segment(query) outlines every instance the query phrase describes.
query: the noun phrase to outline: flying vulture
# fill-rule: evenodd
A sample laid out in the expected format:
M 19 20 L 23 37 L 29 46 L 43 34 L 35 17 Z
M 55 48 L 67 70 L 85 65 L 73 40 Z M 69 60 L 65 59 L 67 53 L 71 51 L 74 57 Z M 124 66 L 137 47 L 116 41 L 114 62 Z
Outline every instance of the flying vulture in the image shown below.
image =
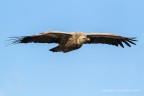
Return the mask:
M 130 47 L 131 47 L 130 43 L 131 44 L 137 45 L 133 42 L 138 41 L 134 39 L 136 38 L 130 38 L 117 35 L 113 34 L 105 33 L 88 33 L 74 32 L 70 33 L 57 31 L 47 31 L 49 32 L 45 32 L 38 34 L 30 36 L 15 37 L 15 39 L 13 43 L 56 43 L 59 45 L 49 50 L 53 52 L 64 52 L 64 53 L 68 52 L 81 48 L 82 45 L 85 44 L 96 44 L 100 43 L 103 44 L 107 44 L 116 46 L 120 46 L 119 45 L 124 48 L 124 45 L 122 44 L 125 44 Z

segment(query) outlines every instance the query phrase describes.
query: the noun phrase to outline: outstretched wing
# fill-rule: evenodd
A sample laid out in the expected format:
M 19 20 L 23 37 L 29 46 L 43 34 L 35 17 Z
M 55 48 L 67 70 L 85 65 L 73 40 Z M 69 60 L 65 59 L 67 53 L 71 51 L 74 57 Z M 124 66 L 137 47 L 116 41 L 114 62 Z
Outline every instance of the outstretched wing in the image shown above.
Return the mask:
M 14 40 L 13 44 L 14 43 L 60 43 L 63 38 L 68 38 L 72 35 L 70 33 L 55 31 L 48 31 L 50 32 L 46 32 L 34 35 L 30 36 L 16 37 L 11 37 L 15 39 L 17 40 Z
M 116 46 L 120 46 L 119 45 L 124 48 L 124 47 L 123 43 L 130 47 L 131 47 L 130 43 L 131 44 L 137 45 L 133 42 L 138 41 L 134 39 L 136 38 L 131 38 L 120 36 L 114 34 L 102 33 L 93 33 L 91 34 L 87 34 L 87 37 L 91 40 L 85 43 L 89 44 L 96 43 L 107 44 Z

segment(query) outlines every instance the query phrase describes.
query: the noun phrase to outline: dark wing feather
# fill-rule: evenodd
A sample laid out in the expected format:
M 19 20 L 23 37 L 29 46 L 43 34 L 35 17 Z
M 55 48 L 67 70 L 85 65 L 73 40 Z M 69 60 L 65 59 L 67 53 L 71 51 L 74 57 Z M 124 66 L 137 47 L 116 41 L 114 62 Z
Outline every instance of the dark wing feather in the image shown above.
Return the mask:
M 31 36 L 16 37 L 11 37 L 15 39 L 13 43 L 60 43 L 63 38 L 68 38 L 72 35 L 71 34 L 63 32 L 53 31 L 49 31 L 51 32 L 46 32 Z
M 87 37 L 91 40 L 85 43 L 87 44 L 98 43 L 113 45 L 115 46 L 119 46 L 119 45 L 124 48 L 124 47 L 123 43 L 130 47 L 132 46 L 129 44 L 133 44 L 136 45 L 134 42 L 138 40 L 134 40 L 137 38 L 130 38 L 116 35 L 112 34 L 102 33 L 93 33 L 91 34 L 87 34 Z

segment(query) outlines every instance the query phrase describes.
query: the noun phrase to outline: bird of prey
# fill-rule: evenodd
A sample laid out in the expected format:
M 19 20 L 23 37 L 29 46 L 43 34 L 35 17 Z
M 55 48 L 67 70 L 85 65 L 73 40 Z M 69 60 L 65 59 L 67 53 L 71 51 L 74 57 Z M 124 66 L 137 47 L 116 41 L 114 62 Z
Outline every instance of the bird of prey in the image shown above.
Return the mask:
M 81 48 L 83 44 L 96 44 L 100 43 L 103 44 L 107 44 L 116 46 L 120 46 L 119 45 L 124 48 L 124 47 L 123 43 L 124 44 L 130 47 L 131 47 L 131 44 L 137 45 L 135 43 L 135 41 L 138 41 L 134 39 L 136 38 L 130 38 L 113 34 L 107 33 L 89 33 L 75 32 L 67 33 L 69 32 L 53 31 L 47 31 L 49 32 L 45 32 L 38 34 L 30 36 L 26 36 L 18 37 L 18 38 L 16 37 L 13 43 L 56 43 L 59 45 L 49 50 L 53 52 L 64 52 L 64 53 L 68 52 Z

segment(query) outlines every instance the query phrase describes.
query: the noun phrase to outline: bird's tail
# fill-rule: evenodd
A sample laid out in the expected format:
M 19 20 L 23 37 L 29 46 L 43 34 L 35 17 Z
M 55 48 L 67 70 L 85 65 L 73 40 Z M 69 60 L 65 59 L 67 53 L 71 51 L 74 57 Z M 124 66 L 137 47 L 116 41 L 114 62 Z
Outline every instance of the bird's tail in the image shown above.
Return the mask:
M 51 49 L 50 50 L 50 51 L 55 52 L 61 52 L 62 51 L 60 47 L 61 46 L 57 46 Z

